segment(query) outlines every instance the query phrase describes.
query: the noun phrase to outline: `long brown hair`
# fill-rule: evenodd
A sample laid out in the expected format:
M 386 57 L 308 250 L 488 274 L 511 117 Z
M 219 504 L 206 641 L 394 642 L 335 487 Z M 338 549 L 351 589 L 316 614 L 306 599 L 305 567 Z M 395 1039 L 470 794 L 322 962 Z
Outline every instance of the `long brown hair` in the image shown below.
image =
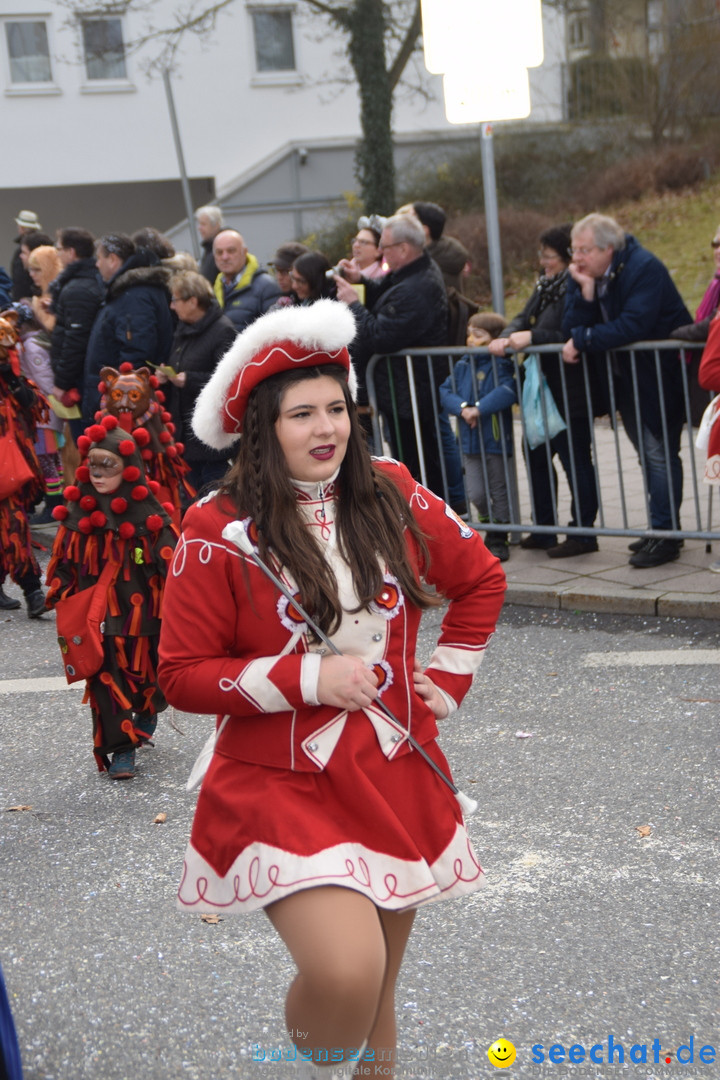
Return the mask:
M 340 550 L 351 571 L 360 609 L 367 608 L 384 586 L 382 561 L 399 581 L 403 594 L 420 609 L 441 603 L 441 599 L 429 592 L 417 576 L 406 547 L 405 530 L 409 532 L 419 552 L 421 574 L 427 567 L 428 555 L 425 540 L 406 499 L 391 480 L 372 463 L 348 388 L 346 372 L 337 365 L 283 371 L 260 382 L 249 398 L 238 457 L 223 482 L 222 491 L 232 499 L 239 516 L 251 516 L 258 527 L 260 556 L 266 561 L 270 553 L 287 569 L 297 584 L 302 602 L 327 634 L 338 628 L 342 613 L 335 576 L 321 548 L 302 519 L 275 428 L 284 391 L 294 382 L 329 375 L 341 386 L 350 418 L 350 435 L 338 478 L 337 531 Z

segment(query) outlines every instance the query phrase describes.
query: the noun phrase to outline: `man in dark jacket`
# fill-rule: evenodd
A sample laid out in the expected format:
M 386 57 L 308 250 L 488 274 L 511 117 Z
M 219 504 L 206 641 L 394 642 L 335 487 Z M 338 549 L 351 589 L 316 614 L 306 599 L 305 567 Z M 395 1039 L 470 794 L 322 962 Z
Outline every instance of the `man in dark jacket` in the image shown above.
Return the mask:
M 33 295 L 34 288 L 32 280 L 22 260 L 20 253 L 20 245 L 24 236 L 41 231 L 41 225 L 37 214 L 33 211 L 21 210 L 15 221 L 18 230 L 18 234 L 15 238 L 14 242 L 17 246 L 12 256 L 10 267 L 10 276 L 12 280 L 12 299 L 17 302 L 25 298 Z
M 562 350 L 565 363 L 577 363 L 580 353 L 606 353 L 638 341 L 667 339 L 673 329 L 692 320 L 665 266 L 611 218 L 592 213 L 576 223 L 572 231 L 572 260 L 563 324 L 564 333 L 569 336 Z M 614 353 L 611 360 L 615 398 L 627 435 L 643 460 L 652 529 L 665 530 L 678 529 L 683 477 L 679 448 L 684 415 L 684 400 L 680 360 L 677 354 L 661 353 L 659 387 L 654 352 L 636 352 L 637 397 L 634 388 L 632 360 L 627 353 Z M 636 567 L 655 567 L 679 557 L 679 540 L 655 538 L 633 543 L 630 564 Z M 664 441 L 661 402 L 664 407 L 668 445 Z
M 173 336 L 173 324 L 169 306 L 170 296 L 168 288 L 169 271 L 161 265 L 157 256 L 147 248 L 136 249 L 132 240 L 123 233 L 104 235 L 97 243 L 96 262 L 99 273 L 106 285 L 106 297 L 93 326 L 86 355 L 82 411 L 84 422 L 92 423 L 100 401 L 98 386 L 101 369 L 105 366 L 118 367 L 128 361 L 134 369 L 146 365 L 157 366 L 167 363 Z
M 259 264 L 257 258 L 249 253 L 241 234 L 233 229 L 223 229 L 215 238 L 213 244 L 213 255 L 220 272 L 214 281 L 214 293 L 225 314 L 240 332 L 268 310 L 282 294 L 279 285 Z
M 69 405 L 80 402 L 82 395 L 85 359 L 94 321 L 105 297 L 105 288 L 95 265 L 95 240 L 91 233 L 81 228 L 65 228 L 60 232 L 58 250 L 64 269 L 51 287 L 56 324 L 52 332 L 50 358 L 55 382 L 54 395 Z M 82 419 L 69 421 L 75 440 L 82 434 L 84 426 Z
M 195 212 L 195 217 L 198 233 L 200 237 L 203 253 L 200 263 L 200 271 L 212 285 L 216 278 L 219 271 L 213 255 L 213 243 L 216 236 L 223 228 L 223 216 L 220 207 L 211 205 L 199 207 Z
M 419 222 L 411 215 L 401 214 L 388 219 L 381 235 L 380 248 L 391 271 L 381 280 L 366 280 L 347 259 L 340 262 L 345 278 L 337 278 L 337 298 L 350 306 L 357 323 L 357 334 L 351 346 L 351 353 L 359 381 L 363 384 L 367 363 L 374 354 L 390 354 L 408 349 L 440 346 L 446 343 L 448 314 L 446 290 L 440 270 L 424 249 L 425 235 Z M 401 458 L 416 478 L 421 478 L 419 450 L 414 432 L 411 389 L 404 363 L 395 366 L 391 385 L 385 362 L 375 367 L 375 382 L 380 410 L 389 418 L 388 433 L 394 453 Z M 431 489 L 442 496 L 444 490 L 433 403 L 437 403 L 437 388 L 448 373 L 447 360 L 433 357 L 431 379 L 425 359 L 416 363 L 414 380 L 427 482 Z M 361 305 L 350 282 L 365 284 L 366 306 Z M 368 400 L 359 396 L 360 406 Z

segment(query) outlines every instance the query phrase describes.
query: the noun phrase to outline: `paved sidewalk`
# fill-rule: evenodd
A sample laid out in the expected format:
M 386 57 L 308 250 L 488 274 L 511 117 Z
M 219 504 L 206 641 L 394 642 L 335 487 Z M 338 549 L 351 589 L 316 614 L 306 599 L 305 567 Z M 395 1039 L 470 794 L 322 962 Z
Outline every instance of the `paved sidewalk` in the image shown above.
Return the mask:
M 512 544 L 510 558 L 504 565 L 508 580 L 508 603 L 576 610 L 685 617 L 720 618 L 720 574 L 709 571 L 709 564 L 720 557 L 720 490 L 713 488 L 713 523 L 718 538 L 709 554 L 706 540 L 686 540 L 678 560 L 655 568 L 639 569 L 628 565 L 630 537 L 600 536 L 598 552 L 565 559 L 550 559 L 543 550 L 524 550 Z M 641 533 L 647 520 L 640 468 L 635 451 L 620 428 L 618 438 L 627 520 L 624 525 L 615 436 L 607 420 L 596 422 L 595 433 L 600 469 L 605 528 L 635 528 Z M 694 449 L 695 471 L 701 510 L 701 523 L 695 521 L 693 481 L 688 434 L 684 429 L 682 452 L 684 467 L 684 499 L 681 511 L 682 526 L 687 530 L 705 531 L 708 527 L 708 506 L 709 486 L 702 481 L 704 454 Z M 520 421 L 515 422 L 515 434 L 522 521 L 530 521 L 530 501 L 520 443 Z M 559 521 L 569 521 L 569 492 L 562 468 L 558 465 L 560 488 Z

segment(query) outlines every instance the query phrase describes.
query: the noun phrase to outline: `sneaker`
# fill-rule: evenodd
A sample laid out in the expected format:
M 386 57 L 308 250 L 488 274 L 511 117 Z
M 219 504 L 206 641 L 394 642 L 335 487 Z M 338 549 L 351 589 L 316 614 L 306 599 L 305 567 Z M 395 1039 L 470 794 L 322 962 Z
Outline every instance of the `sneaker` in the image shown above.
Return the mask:
M 18 610 L 21 606 L 20 601 L 14 598 L 9 597 L 0 585 L 0 610 Z
M 651 542 L 651 538 L 644 537 L 630 543 L 628 546 L 628 550 L 635 552 L 643 550 L 647 544 Z M 676 541 L 679 547 L 684 547 L 684 540 L 682 538 Z
M 520 541 L 520 547 L 526 550 L 531 549 L 546 550 L 557 545 L 557 537 L 547 534 L 531 534 Z
M 135 729 L 143 733 L 147 738 L 140 743 L 141 747 L 146 746 L 153 746 L 154 744 L 150 741 L 156 730 L 158 718 L 156 714 L 146 715 L 138 714 L 134 714 L 133 723 Z
M 135 774 L 135 749 L 115 752 L 112 757 L 112 761 L 108 771 L 110 778 L 115 780 L 133 778 Z
M 676 540 L 666 539 L 650 539 L 642 548 L 630 557 L 629 564 L 639 568 L 646 568 L 658 566 L 677 559 L 680 553 L 680 545 Z
M 52 514 L 52 510 L 49 506 L 45 506 L 42 510 L 34 514 L 29 517 L 29 524 L 32 529 L 38 529 L 43 531 L 58 530 L 60 522 L 53 518 Z
M 573 557 L 598 551 L 598 544 L 595 539 L 583 541 L 573 537 L 568 537 L 565 541 L 555 546 L 548 549 L 547 553 L 550 558 L 560 558 Z
M 47 610 L 45 604 L 45 596 L 41 589 L 36 589 L 25 596 L 25 598 L 28 614 L 28 618 L 32 619 L 37 618 L 45 614 Z

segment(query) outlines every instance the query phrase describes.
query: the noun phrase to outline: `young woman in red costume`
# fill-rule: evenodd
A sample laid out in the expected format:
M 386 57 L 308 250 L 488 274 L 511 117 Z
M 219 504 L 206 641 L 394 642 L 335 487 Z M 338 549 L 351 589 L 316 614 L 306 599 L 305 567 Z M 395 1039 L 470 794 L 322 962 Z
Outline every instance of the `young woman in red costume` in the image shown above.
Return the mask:
M 454 713 L 467 692 L 499 613 L 505 585 L 502 569 L 477 536 L 398 462 L 369 457 L 352 398 L 353 378 L 347 348 L 355 332 L 353 316 L 345 306 L 323 299 L 308 307 L 280 309 L 258 320 L 235 341 L 200 396 L 193 423 L 197 437 L 219 450 L 239 444 L 237 459 L 218 491 L 189 509 L 167 583 L 160 649 L 159 680 L 169 702 L 186 711 L 218 713 L 217 744 L 200 793 L 179 892 L 181 909 L 228 913 L 264 909 L 298 967 L 286 1003 L 286 1022 L 295 1044 L 290 1052 L 312 1076 L 352 1076 L 359 1059 L 395 1058 L 394 988 L 417 906 L 478 889 L 483 873 L 471 847 L 457 797 L 410 742 L 410 735 L 449 778 L 448 765 L 436 742 L 437 721 Z M 449 600 L 436 650 L 424 671 L 415 658 L 416 640 L 422 610 Z M 323 634 L 319 638 L 297 607 L 265 576 L 252 554 L 269 566 Z

